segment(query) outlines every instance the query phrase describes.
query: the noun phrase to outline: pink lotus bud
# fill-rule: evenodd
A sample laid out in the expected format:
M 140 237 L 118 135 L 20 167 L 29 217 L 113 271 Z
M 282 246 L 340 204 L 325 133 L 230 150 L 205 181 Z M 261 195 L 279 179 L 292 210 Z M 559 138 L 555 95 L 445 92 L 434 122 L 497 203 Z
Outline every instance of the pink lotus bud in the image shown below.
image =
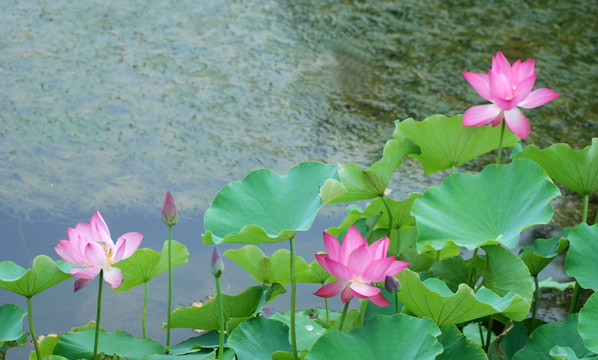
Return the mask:
M 165 197 L 161 214 L 162 220 L 166 225 L 172 226 L 178 224 L 178 211 L 176 205 L 172 196 L 170 192 L 168 191 Z
M 212 274 L 216 277 L 220 277 L 224 270 L 224 265 L 223 260 L 216 248 L 214 248 L 212 256 L 210 266 L 211 264 L 211 270 Z

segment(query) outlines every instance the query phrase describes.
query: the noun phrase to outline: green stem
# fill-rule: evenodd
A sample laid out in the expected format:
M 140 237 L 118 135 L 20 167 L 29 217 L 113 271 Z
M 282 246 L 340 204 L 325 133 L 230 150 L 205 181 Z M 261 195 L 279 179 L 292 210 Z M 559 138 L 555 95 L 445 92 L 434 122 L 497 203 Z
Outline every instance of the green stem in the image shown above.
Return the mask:
M 532 332 L 536 327 L 536 318 L 538 305 L 539 297 L 539 287 L 538 276 L 536 275 L 535 274 L 534 279 L 535 284 L 534 301 L 532 311 L 532 322 L 531 320 L 532 326 L 531 324 Z
M 482 328 L 481 322 L 478 322 L 478 331 L 479 329 L 480 340 L 482 348 L 486 347 L 485 346 L 484 338 Z
M 171 319 L 172 297 L 172 265 L 171 254 L 172 232 L 172 225 L 169 225 L 168 248 L 168 296 L 167 327 L 167 331 L 166 346 L 170 346 Z
M 216 281 L 217 293 L 219 312 L 219 344 L 218 359 L 221 360 L 224 358 L 224 319 L 223 302 L 221 290 L 221 285 L 220 276 L 216 276 Z
M 503 120 L 501 124 L 501 132 L 500 136 L 499 145 L 497 152 L 497 157 L 496 164 L 500 164 L 501 162 L 502 149 L 504 136 L 505 130 L 505 121 Z
M 99 277 L 99 284 L 97 304 L 96 325 L 95 329 L 94 346 L 93 356 L 92 359 L 96 359 L 97 355 L 98 342 L 99 338 L 99 334 L 101 315 L 101 299 L 102 295 L 103 275 L 103 270 L 100 270 Z
M 329 303 L 328 298 L 325 298 L 325 302 L 326 316 L 326 322 L 329 322 L 330 320 L 330 316 Z
M 570 315 L 576 312 L 579 304 L 579 297 L 581 289 L 578 282 L 576 280 L 569 311 L 569 315 Z M 587 219 L 589 203 L 589 195 L 585 195 L 584 198 L 584 207 L 582 215 L 582 223 L 587 223 Z
M 148 299 L 149 291 L 149 283 L 147 280 L 145 283 L 145 292 L 143 309 L 142 318 L 142 327 L 143 337 L 146 338 L 146 316 Z
M 475 248 L 471 259 L 472 264 L 470 264 L 470 268 L 469 268 L 467 284 L 471 287 L 473 288 L 475 284 L 472 284 L 473 271 L 474 267 L 473 266 L 473 262 L 477 256 L 478 250 L 478 248 Z
M 485 346 L 485 351 L 487 354 L 490 346 L 491 338 L 493 323 L 493 317 L 491 314 L 488 322 L 487 333 L 487 334 Z
M 569 315 L 573 314 L 573 313 L 577 312 L 577 308 L 579 303 L 580 287 L 578 282 L 576 280 L 575 285 L 575 286 L 572 297 L 569 311 Z
M 27 297 L 28 309 L 28 315 L 29 327 L 33 340 L 36 353 L 37 359 L 40 360 L 42 359 L 36 334 L 34 329 L 33 322 L 32 301 L 32 297 L 28 296 L 30 297 Z
M 350 301 L 347 301 L 344 306 L 343 311 L 341 315 L 340 321 L 339 324 L 339 330 L 342 331 L 344 323 L 348 308 L 349 304 Z
M 393 226 L 392 215 L 391 210 L 384 196 L 381 197 L 388 213 L 389 224 L 388 227 L 387 235 L 390 240 L 392 227 Z
M 399 314 L 399 303 L 398 292 L 396 292 L 394 293 L 395 301 L 395 313 L 398 314 Z
M 585 195 L 584 198 L 584 205 L 582 217 L 582 221 L 583 223 L 587 223 L 588 212 L 589 202 L 589 195 Z
M 295 266 L 295 250 L 294 235 L 290 239 L 290 268 L 291 290 L 290 327 L 291 333 L 291 342 L 293 353 L 293 359 L 298 360 L 297 344 L 295 324 L 295 311 L 296 289 Z

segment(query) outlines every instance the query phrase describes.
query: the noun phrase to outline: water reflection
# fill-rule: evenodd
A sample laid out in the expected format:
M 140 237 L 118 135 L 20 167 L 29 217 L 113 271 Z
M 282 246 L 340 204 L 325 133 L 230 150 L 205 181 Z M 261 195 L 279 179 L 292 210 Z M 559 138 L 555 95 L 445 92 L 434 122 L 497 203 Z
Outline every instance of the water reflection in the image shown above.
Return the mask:
M 2 257 L 26 266 L 36 254 L 53 254 L 52 246 L 78 221 L 88 221 L 93 211 L 100 208 L 115 235 L 135 229 L 146 233 L 145 245 L 158 250 L 165 236 L 158 214 L 166 189 L 174 193 L 183 218 L 174 236 L 190 247 L 192 266 L 181 267 L 174 275 L 195 284 L 174 301 L 185 304 L 210 292 L 209 251 L 200 245 L 202 214 L 220 187 L 261 166 L 283 173 L 299 161 L 314 160 L 333 164 L 351 162 L 367 165 L 379 158 L 384 143 L 392 134 L 395 120 L 410 117 L 420 120 L 434 113 L 457 114 L 482 101 L 461 76 L 461 71 L 484 72 L 491 58 L 500 48 L 510 60 L 536 58 L 537 87 L 548 87 L 561 93 L 559 100 L 528 113 L 533 131 L 527 142 L 543 147 L 562 140 L 579 149 L 589 144 L 597 129 L 595 93 L 598 82 L 596 2 L 506 1 L 498 8 L 493 2 L 404 0 L 399 2 L 247 0 L 182 0 L 172 4 L 109 0 L 91 5 L 71 0 L 46 1 L 13 1 L 0 3 L 1 54 L 0 127 L 0 228 L 4 234 Z M 39 332 L 63 330 L 93 318 L 87 312 L 93 293 L 61 296 L 64 307 L 51 312 L 39 306 Z M 447 173 L 424 176 L 418 162 L 407 159 L 391 184 L 396 200 L 441 182 Z M 105 303 L 114 305 L 114 317 L 104 316 L 107 329 L 122 327 L 122 318 L 136 333 L 139 305 L 136 295 L 109 294 Z M 557 227 L 578 223 L 581 198 L 568 194 L 556 202 L 560 212 L 554 223 Z M 344 212 L 336 207 L 315 225 L 302 255 L 309 257 L 320 244 L 321 231 Z M 240 270 L 229 278 L 231 292 L 237 292 L 250 281 Z M 56 303 L 55 294 L 70 291 L 71 284 L 63 284 L 35 301 Z M 492 160 L 490 155 L 460 169 L 476 171 Z M 3 291 L 0 300 L 19 302 Z M 149 328 L 160 328 L 160 318 L 150 321 Z M 151 284 L 158 290 L 165 285 L 159 280 Z M 63 319 L 75 317 L 62 327 Z M 160 340 L 160 332 L 149 335 Z

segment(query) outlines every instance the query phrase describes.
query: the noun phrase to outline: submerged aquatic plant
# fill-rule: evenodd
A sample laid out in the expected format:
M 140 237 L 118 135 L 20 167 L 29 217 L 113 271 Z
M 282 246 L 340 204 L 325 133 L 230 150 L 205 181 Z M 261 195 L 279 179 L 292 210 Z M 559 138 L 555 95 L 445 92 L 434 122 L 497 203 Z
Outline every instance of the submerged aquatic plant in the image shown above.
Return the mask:
M 495 127 L 504 121 L 509 129 L 517 136 L 524 139 L 529 135 L 530 129 L 528 120 L 518 107 L 529 109 L 541 106 L 560 96 L 557 92 L 547 88 L 542 88 L 531 91 L 538 75 L 534 72 L 534 58 L 524 62 L 517 60 L 512 66 L 500 51 L 492 60 L 492 67 L 487 74 L 479 73 L 464 72 L 463 75 L 480 96 L 493 104 L 479 105 L 472 107 L 465 112 L 463 119 L 463 126 L 478 126 L 490 123 Z

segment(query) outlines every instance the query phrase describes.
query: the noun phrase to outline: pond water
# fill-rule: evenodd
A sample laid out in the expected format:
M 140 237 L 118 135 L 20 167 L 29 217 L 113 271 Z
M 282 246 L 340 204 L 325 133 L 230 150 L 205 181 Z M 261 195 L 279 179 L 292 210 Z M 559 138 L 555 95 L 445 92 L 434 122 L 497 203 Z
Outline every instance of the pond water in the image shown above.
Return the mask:
M 3 244 L 0 258 L 29 268 L 34 255 L 46 254 L 56 258 L 53 247 L 77 221 L 88 221 L 96 208 L 102 212 L 115 238 L 126 231 L 142 231 L 145 235 L 143 246 L 158 250 L 168 234 L 159 217 L 164 192 L 171 190 L 180 209 L 181 220 L 174 230 L 174 238 L 184 243 L 191 251 L 190 264 L 175 269 L 175 304 L 184 306 L 215 291 L 208 264 L 211 248 L 201 245 L 203 213 L 223 184 L 243 178 L 250 170 L 265 167 L 283 174 L 299 161 L 312 160 L 333 164 L 352 162 L 367 166 L 380 157 L 384 142 L 392 136 L 395 120 L 412 117 L 419 120 L 436 113 L 451 115 L 462 113 L 469 107 L 484 102 L 461 76 L 462 71 L 485 72 L 498 49 L 510 60 L 536 58 L 537 86 L 551 88 L 562 94 L 556 101 L 527 112 L 533 131 L 525 142 L 544 147 L 556 142 L 567 142 L 577 149 L 588 145 L 598 132 L 598 61 L 598 1 L 573 2 L 537 1 L 437 1 L 213 0 L 148 3 L 110 0 L 92 4 L 72 0 L 14 1 L 0 3 L 0 78 L 3 85 L 0 89 L 0 229 Z M 70 280 L 34 298 L 38 333 L 62 332 L 95 318 L 95 290 L 89 289 L 73 294 Z M 121 328 L 138 335 L 143 288 L 139 287 L 126 294 L 106 292 L 102 326 L 109 330 Z M 417 162 L 407 159 L 390 184 L 395 199 L 441 182 L 447 173 L 424 175 Z M 314 252 L 323 249 L 321 232 L 338 222 L 345 210 L 340 206 L 325 210 L 308 233 L 298 235 L 298 253 L 312 262 Z M 567 192 L 555 203 L 558 213 L 552 224 L 527 233 L 526 238 L 551 235 L 555 227 L 575 225 L 581 218 L 581 198 Z M 151 282 L 149 336 L 163 343 L 164 331 L 159 328 L 165 316 L 165 276 Z M 229 260 L 224 280 L 224 292 L 237 293 L 253 281 Z M 299 309 L 322 304 L 312 294 L 317 287 L 300 287 Z M 461 171 L 478 170 L 492 159 L 490 155 L 463 167 Z M 11 302 L 24 306 L 24 300 L 0 290 L 0 303 Z M 175 332 L 178 341 L 192 335 L 188 331 Z M 287 296 L 271 306 L 286 309 Z M 567 278 L 557 269 L 549 274 L 562 281 Z M 265 246 L 267 255 L 279 246 Z

